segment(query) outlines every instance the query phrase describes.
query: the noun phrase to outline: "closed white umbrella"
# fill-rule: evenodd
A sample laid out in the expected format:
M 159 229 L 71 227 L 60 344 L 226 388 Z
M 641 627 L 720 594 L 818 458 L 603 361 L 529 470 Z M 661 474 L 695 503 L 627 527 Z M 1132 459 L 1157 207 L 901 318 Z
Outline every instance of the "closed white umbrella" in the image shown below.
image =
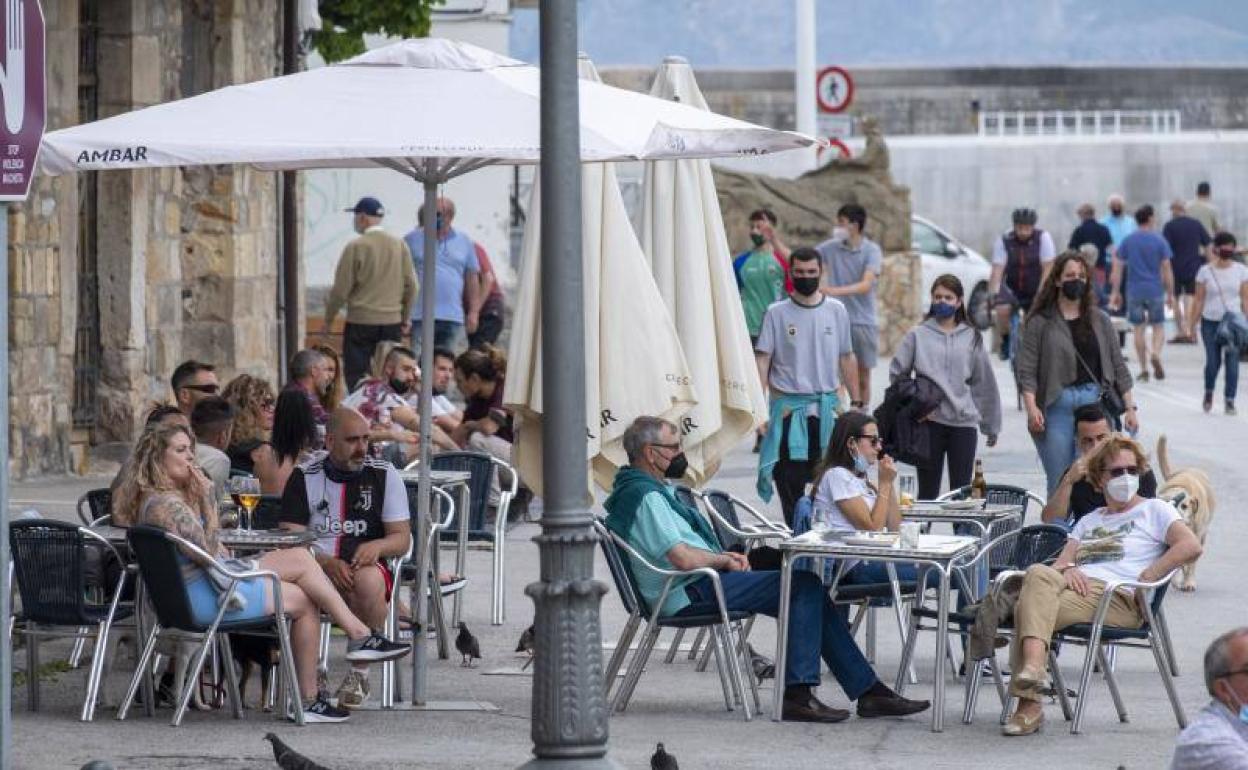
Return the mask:
M 637 416 L 650 415 L 678 421 L 694 404 L 695 396 L 675 328 L 652 277 L 623 200 L 612 163 L 595 163 L 582 166 L 582 216 L 586 350 L 566 352 L 569 357 L 583 356 L 586 368 L 587 456 L 592 462 L 592 478 L 609 490 L 616 470 L 627 461 L 621 442 L 624 430 Z M 520 423 L 512 458 L 522 477 L 541 495 L 542 461 L 542 415 L 547 406 L 542 402 L 541 371 L 542 345 L 540 327 L 541 236 L 538 218 L 530 216 L 525 234 L 521 275 L 512 328 L 504 402 L 516 411 Z M 596 81 L 598 76 L 591 62 L 583 56 L 580 62 L 581 79 Z M 535 182 L 528 211 L 540 211 L 540 187 Z
M 642 198 L 642 243 L 659 290 L 675 322 L 699 401 L 682 419 L 683 441 L 694 483 L 700 485 L 716 471 L 723 455 L 766 418 L 766 402 L 761 388 L 733 270 L 720 208 L 709 160 L 690 159 L 646 162 Z M 669 56 L 658 70 L 650 95 L 705 110 L 709 109 L 686 60 Z

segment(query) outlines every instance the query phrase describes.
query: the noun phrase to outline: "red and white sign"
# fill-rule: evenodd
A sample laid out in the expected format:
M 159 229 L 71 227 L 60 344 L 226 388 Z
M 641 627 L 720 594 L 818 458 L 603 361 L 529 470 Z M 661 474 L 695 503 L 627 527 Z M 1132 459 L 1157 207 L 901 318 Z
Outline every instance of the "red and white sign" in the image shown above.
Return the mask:
M 3 61 L 0 68 L 0 201 L 21 201 L 27 197 L 36 167 L 36 162 L 46 123 L 45 34 L 45 20 L 39 0 L 4 0 L 5 10 L 0 19 L 0 38 L 4 39 Z
M 837 138 L 828 137 L 827 140 L 827 146 L 819 145 L 816 152 L 816 159 L 821 161 L 825 149 L 836 153 L 835 157 L 843 158 L 847 159 L 853 156 L 849 146 Z
M 818 72 L 816 80 L 817 101 L 820 111 L 828 113 L 836 113 L 841 112 L 848 108 L 852 101 L 854 90 L 853 80 L 847 70 L 838 66 L 830 66 L 822 69 Z

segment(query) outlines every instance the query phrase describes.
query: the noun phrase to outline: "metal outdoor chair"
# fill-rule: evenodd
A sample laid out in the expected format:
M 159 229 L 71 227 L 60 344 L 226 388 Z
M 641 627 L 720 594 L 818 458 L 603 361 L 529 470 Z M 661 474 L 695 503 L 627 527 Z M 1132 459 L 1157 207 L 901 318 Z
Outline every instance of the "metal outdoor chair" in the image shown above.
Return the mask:
M 1042 509 L 1045 503 L 1044 499 L 1026 489 L 1010 485 L 988 484 L 986 494 L 986 502 L 990 504 L 1022 506 L 1023 514 L 1017 521 L 1002 521 L 990 525 L 985 539 L 990 540 L 997 538 L 1006 533 L 1023 527 L 1026 521 L 1029 504 L 1033 502 Z M 1011 568 L 1011 550 L 1002 546 L 992 553 L 987 562 L 990 578 L 1003 569 Z M 971 489 L 969 485 L 955 490 L 951 490 L 937 499 L 941 501 L 953 501 L 970 499 Z
M 1000 553 L 1007 553 L 1011 571 L 1000 573 L 996 579 L 1001 580 L 1007 575 L 1022 571 L 1037 563 L 1050 563 L 1059 555 L 1067 540 L 1067 533 L 1063 528 L 1053 525 L 1039 524 L 1008 531 L 984 544 L 974 556 L 959 564 L 957 568 L 966 571 L 976 568 L 978 564 Z M 902 674 L 911 664 L 919 631 L 936 631 L 937 609 L 916 605 L 912 610 L 897 681 L 899 693 L 904 683 Z M 983 666 L 971 664 L 967 669 L 967 694 L 964 721 L 970 723 L 982 675 Z M 947 614 L 949 633 L 966 635 L 975 620 L 974 612 L 954 609 Z M 1004 701 L 1004 687 L 996 664 L 989 660 L 989 664 L 1000 695 Z M 933 625 L 923 625 L 924 620 L 933 621 Z M 973 596 L 968 598 L 978 600 L 984 597 Z
M 698 491 L 679 484 L 675 489 L 677 498 L 689 505 L 703 511 L 711 525 L 723 550 L 739 549 L 747 554 L 759 543 L 771 539 L 781 539 L 791 536 L 791 531 L 785 525 L 772 522 L 740 499 L 726 492 L 715 490 Z M 710 647 L 702 648 L 707 629 L 701 628 L 695 637 L 688 655 L 690 660 L 698 659 L 697 671 L 704 671 L 709 663 Z M 666 663 L 673 663 L 684 635 L 684 629 L 678 629 L 672 641 L 665 659 Z M 743 524 L 737 510 L 743 510 L 749 513 L 755 523 Z M 753 616 L 744 625 L 744 636 L 748 638 L 753 622 Z M 700 499 L 704 507 L 697 505 Z
M 518 474 L 512 466 L 486 453 L 462 451 L 441 453 L 431 457 L 431 468 L 435 470 L 466 471 L 470 473 L 468 510 L 455 512 L 468 517 L 468 541 L 485 544 L 493 550 L 491 592 L 491 625 L 501 625 L 505 619 L 505 539 L 508 510 L 518 488 Z M 489 496 L 496 473 L 498 478 L 499 495 L 493 526 L 488 523 Z M 441 539 L 458 543 L 457 521 L 441 534 Z M 457 562 L 456 569 L 461 570 L 463 565 Z
M 120 555 L 106 539 L 83 527 L 50 520 L 24 520 L 10 524 L 11 558 L 10 570 L 18 586 L 22 609 L 10 622 L 9 633 L 18 632 L 26 638 L 29 709 L 36 712 L 39 706 L 39 639 L 51 637 L 72 637 L 78 640 L 95 635 L 95 645 L 80 720 L 91 721 L 107 672 L 105 667 L 110 632 L 115 621 L 132 615 L 133 607 L 119 604 L 126 578 L 123 570 L 105 601 L 98 603 L 88 601 L 89 589 L 84 573 L 85 555 L 88 544 L 110 553 L 122 564 Z
M 1160 580 L 1152 582 L 1132 581 L 1108 581 L 1091 623 L 1074 624 L 1058 631 L 1053 642 L 1084 646 L 1086 650 L 1077 691 L 1077 702 L 1073 714 L 1071 734 L 1080 734 L 1089 696 L 1089 689 L 1094 663 L 1098 665 L 1105 679 L 1120 721 L 1126 724 L 1128 715 L 1114 676 L 1114 667 L 1105 651 L 1120 648 L 1149 649 L 1152 653 L 1179 728 L 1187 727 L 1187 719 L 1172 679 L 1171 651 L 1159 628 L 1156 620 L 1176 569 Z M 1145 623 L 1137 629 L 1105 625 L 1104 619 L 1114 592 L 1123 589 L 1130 590 L 1141 589 L 1153 592 L 1150 601 L 1143 605 Z M 1054 686 L 1067 719 L 1071 718 L 1070 704 L 1054 647 L 1051 643 L 1047 659 L 1054 678 Z M 1002 714 L 1008 714 L 1009 700 L 1008 696 Z
M 127 535 L 128 544 L 138 563 L 139 573 L 156 616 L 141 653 L 134 674 L 118 712 L 117 719 L 124 719 L 149 668 L 159 638 L 169 638 L 197 643 L 171 723 L 180 726 L 209 652 L 215 642 L 226 673 L 227 692 L 235 719 L 241 719 L 243 714 L 237 676 L 230 650 L 229 633 L 241 633 L 265 635 L 275 634 L 278 640 L 281 660 L 278 671 L 286 697 L 282 698 L 283 711 L 292 710 L 296 724 L 304 725 L 298 682 L 281 595 L 281 580 L 275 572 L 267 570 L 232 571 L 191 542 L 160 528 L 141 525 L 129 528 Z M 213 621 L 205 625 L 194 619 L 178 552 L 179 547 L 213 564 L 212 568 L 231 581 L 229 591 L 234 592 L 238 581 L 254 578 L 271 580 L 274 613 L 252 620 L 228 622 L 222 620 L 229 602 L 222 601 Z
M 720 678 L 726 709 L 732 711 L 736 702 L 741 705 L 747 722 L 761 706 L 753 675 L 748 680 L 754 705 L 753 710 L 745 696 L 741 665 L 747 654 L 741 622 L 751 617 L 749 612 L 727 610 L 718 574 L 714 569 L 702 568 L 687 571 L 665 570 L 652 565 L 600 521 L 595 521 L 594 526 L 615 585 L 629 618 L 608 664 L 605 682 L 606 694 L 609 694 L 638 629 L 645 623 L 645 630 L 612 702 L 613 710 L 622 712 L 626 709 L 662 629 L 708 628 Z M 659 612 L 676 578 L 700 574 L 711 578 L 719 610 L 716 614 L 662 616 Z M 666 577 L 664 587 L 654 609 L 647 607 L 639 591 L 632 569 L 633 564 Z
M 97 488 L 86 492 L 77 500 L 77 513 L 84 526 L 91 527 L 98 519 L 111 515 L 111 488 Z
M 431 522 L 424 545 L 423 561 L 427 565 L 425 589 L 428 600 L 427 622 L 433 623 L 437 629 L 439 659 L 449 659 L 449 626 L 443 600 L 444 593 L 438 587 L 438 544 L 441 534 L 451 527 L 456 513 L 455 499 L 446 490 L 434 487 L 431 502 Z M 415 562 L 408 560 L 399 574 L 401 579 L 396 580 L 396 588 L 401 584 L 407 586 L 409 607 L 415 614 L 417 577 Z M 414 653 L 411 657 L 411 686 L 414 694 L 418 675 L 418 658 Z M 415 645 L 417 633 L 424 633 L 424 626 L 413 616 L 412 641 Z M 412 520 L 412 537 L 413 549 L 422 545 L 417 543 L 418 523 L 414 514 Z M 398 624 L 396 595 L 391 599 L 391 615 L 396 631 Z M 417 510 L 415 497 L 416 491 L 408 489 L 413 512 Z M 396 693 L 391 702 L 398 698 L 398 677 L 395 681 Z M 439 510 L 443 513 L 440 519 L 436 515 Z

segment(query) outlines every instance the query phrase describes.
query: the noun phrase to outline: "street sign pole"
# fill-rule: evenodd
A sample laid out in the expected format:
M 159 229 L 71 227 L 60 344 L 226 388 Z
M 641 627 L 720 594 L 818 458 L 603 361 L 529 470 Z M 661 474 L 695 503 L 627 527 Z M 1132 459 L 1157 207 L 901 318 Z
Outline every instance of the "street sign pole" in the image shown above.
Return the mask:
M 3 88 L 0 95 L 0 244 L 5 254 L 0 259 L 0 622 L 8 623 L 11 616 L 12 579 L 9 536 L 9 450 L 10 428 L 9 399 L 9 348 L 8 201 L 24 201 L 28 195 L 46 122 L 45 21 L 39 0 L 9 0 L 0 22 L 6 55 L 0 75 Z M 4 632 L 0 637 L 0 770 L 9 770 L 13 764 L 12 710 L 11 705 L 12 650 L 10 635 Z M 37 676 L 37 672 L 28 671 L 26 676 Z

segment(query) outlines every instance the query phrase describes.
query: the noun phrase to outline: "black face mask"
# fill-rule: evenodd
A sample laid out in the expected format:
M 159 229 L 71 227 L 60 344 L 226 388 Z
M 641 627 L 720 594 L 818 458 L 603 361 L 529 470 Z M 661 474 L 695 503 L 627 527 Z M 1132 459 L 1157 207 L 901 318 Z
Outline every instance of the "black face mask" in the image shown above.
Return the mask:
M 1070 300 L 1075 300 L 1082 297 L 1086 289 L 1087 284 L 1085 280 L 1081 279 L 1072 279 L 1061 282 L 1061 291 L 1064 297 Z
M 323 464 L 326 477 L 334 483 L 343 484 L 349 483 L 359 478 L 362 472 L 362 468 L 353 471 L 348 468 L 339 467 L 332 458 L 327 456 Z
M 393 378 L 389 380 L 389 385 L 396 394 L 402 395 L 408 392 L 411 388 L 410 383 L 409 382 Z
M 664 473 L 665 478 L 674 480 L 683 478 L 688 468 L 688 462 L 685 454 L 682 452 L 673 457 L 670 462 Z
M 1111 207 L 1110 211 L 1113 216 L 1117 217 L 1122 215 L 1123 211 L 1122 207 Z
M 795 291 L 799 294 L 806 296 L 812 296 L 818 292 L 821 280 L 819 276 L 811 277 L 795 277 L 792 279 Z
M 763 234 L 756 232 L 752 232 L 750 235 L 752 243 L 756 247 L 760 247 L 764 244 L 766 240 Z

